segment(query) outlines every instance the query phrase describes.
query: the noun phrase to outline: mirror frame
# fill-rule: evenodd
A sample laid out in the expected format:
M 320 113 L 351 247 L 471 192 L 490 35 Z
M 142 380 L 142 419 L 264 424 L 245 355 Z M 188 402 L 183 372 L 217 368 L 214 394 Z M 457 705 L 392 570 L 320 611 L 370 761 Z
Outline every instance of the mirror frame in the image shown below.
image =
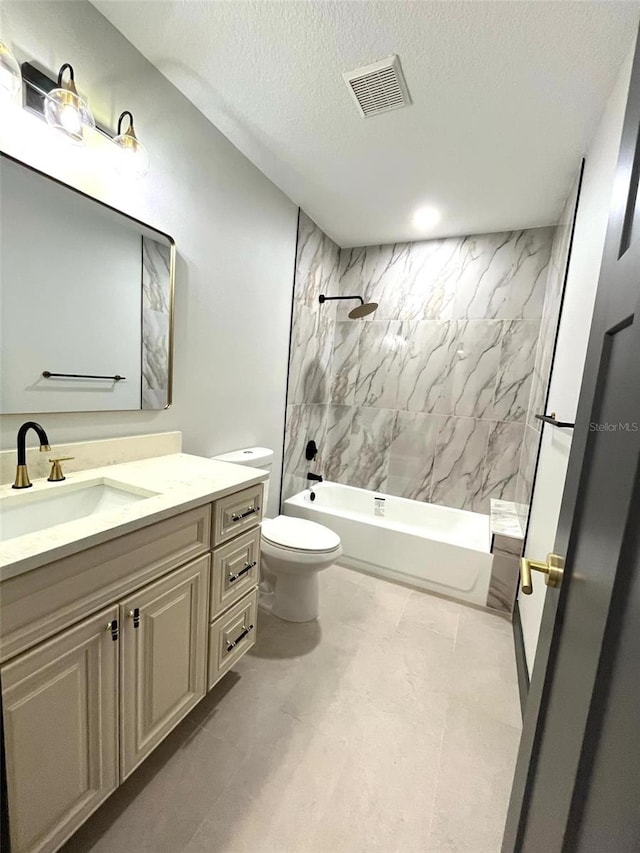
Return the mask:
M 80 413 L 90 411 L 98 413 L 116 411 L 165 411 L 173 405 L 174 342 L 175 298 L 176 246 L 174 238 L 170 235 L 85 192 L 5 152 L 0 149 L 0 167 L 4 159 L 19 165 L 40 176 L 125 218 L 131 222 L 160 236 L 168 242 L 170 250 L 169 279 L 169 322 L 168 345 L 168 377 L 167 404 L 161 409 L 143 409 L 141 404 L 140 409 L 113 409 L 79 410 L 72 412 L 65 411 L 64 414 Z M 32 414 L 30 413 L 12 413 L 16 414 Z

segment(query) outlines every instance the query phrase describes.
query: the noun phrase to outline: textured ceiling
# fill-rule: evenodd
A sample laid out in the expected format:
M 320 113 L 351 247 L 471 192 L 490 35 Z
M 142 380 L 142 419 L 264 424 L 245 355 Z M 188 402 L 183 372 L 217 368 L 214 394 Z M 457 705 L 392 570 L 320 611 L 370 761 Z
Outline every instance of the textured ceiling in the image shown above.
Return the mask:
M 240 2 L 145 2 L 141 0 L 93 0 L 94 5 L 169 79 L 175 84 L 235 145 L 342 246 L 484 232 L 554 223 L 637 28 L 640 12 L 639 2 L 395 2 L 314 2 L 307 0 Z M 392 54 L 399 53 L 413 102 L 411 107 L 364 119 L 359 116 L 341 73 Z M 415 207 L 427 204 L 438 206 L 443 218 L 426 236 L 417 233 L 410 220 Z M 141 137 L 144 133 L 144 114 L 135 118 Z

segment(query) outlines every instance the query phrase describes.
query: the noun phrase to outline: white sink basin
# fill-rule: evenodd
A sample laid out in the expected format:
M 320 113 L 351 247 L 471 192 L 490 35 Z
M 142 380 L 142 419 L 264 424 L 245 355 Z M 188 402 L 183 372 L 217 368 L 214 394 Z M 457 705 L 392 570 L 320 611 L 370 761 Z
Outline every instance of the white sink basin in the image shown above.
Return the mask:
M 88 482 L 62 484 L 33 492 L 29 489 L 3 498 L 0 502 L 0 540 L 3 541 L 69 522 L 126 506 L 153 496 L 158 493 L 143 491 L 115 481 L 101 479 Z

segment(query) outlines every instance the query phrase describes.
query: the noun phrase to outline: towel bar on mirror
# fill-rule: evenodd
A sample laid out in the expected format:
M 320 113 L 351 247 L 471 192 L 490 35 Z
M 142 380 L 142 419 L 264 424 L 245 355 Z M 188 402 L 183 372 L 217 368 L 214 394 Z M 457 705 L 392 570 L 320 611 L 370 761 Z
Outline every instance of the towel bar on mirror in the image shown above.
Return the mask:
M 99 379 L 116 381 L 122 381 L 127 378 L 118 374 L 112 375 L 102 375 L 80 374 L 58 373 L 54 373 L 46 370 L 41 373 L 44 378 L 68 378 L 91 379 Z

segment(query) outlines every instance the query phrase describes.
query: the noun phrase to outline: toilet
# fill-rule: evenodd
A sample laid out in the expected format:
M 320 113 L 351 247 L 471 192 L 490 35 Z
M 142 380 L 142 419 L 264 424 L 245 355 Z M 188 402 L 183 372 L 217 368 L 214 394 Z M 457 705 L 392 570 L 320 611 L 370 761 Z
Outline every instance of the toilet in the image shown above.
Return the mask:
M 329 567 L 338 560 L 342 553 L 340 537 L 330 529 L 315 522 L 278 514 L 276 518 L 264 518 L 262 522 L 261 553 L 261 576 L 259 605 L 283 620 L 294 622 L 305 622 L 317 619 L 319 612 L 319 586 L 318 573 Z M 274 453 L 269 448 L 251 447 L 212 457 L 216 460 L 271 471 Z M 267 504 L 269 481 L 265 481 L 264 505 Z

